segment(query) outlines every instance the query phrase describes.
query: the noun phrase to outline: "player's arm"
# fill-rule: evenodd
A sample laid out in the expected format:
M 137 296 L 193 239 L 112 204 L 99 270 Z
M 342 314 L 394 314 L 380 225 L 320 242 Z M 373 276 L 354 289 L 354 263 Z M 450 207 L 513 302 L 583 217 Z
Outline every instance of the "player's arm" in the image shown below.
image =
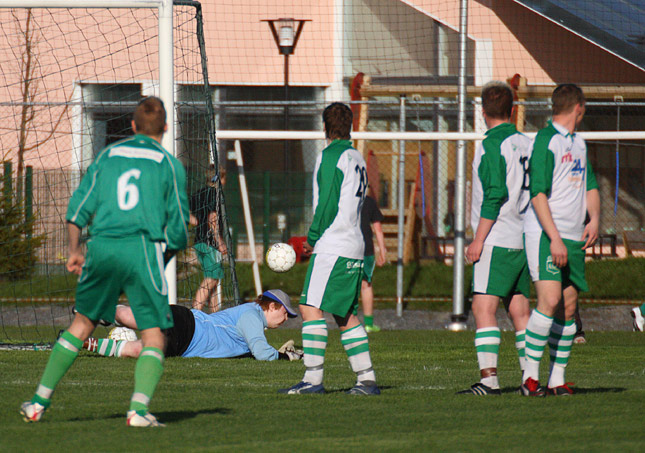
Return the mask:
M 474 263 L 479 260 L 486 239 L 498 217 L 501 207 L 508 199 L 508 189 L 506 185 L 506 162 L 500 151 L 499 146 L 489 144 L 489 141 L 483 141 L 484 151 L 477 174 L 482 184 L 484 194 L 480 214 L 480 220 L 472 242 L 468 247 L 466 251 L 466 256 L 469 261 Z
M 82 229 L 77 225 L 71 222 L 67 222 L 69 242 L 69 256 L 66 267 L 69 272 L 79 275 L 81 274 L 85 259 L 81 247 L 81 233 Z
M 208 216 L 208 221 L 209 227 L 213 233 L 213 236 L 216 240 L 217 248 L 224 256 L 227 252 L 226 244 L 221 233 L 219 226 L 219 220 L 218 215 L 215 211 L 211 211 Z
M 244 339 L 251 353 L 256 360 L 267 361 L 277 360 L 279 357 L 279 352 L 268 343 L 264 334 L 264 324 L 261 318 L 262 314 L 254 310 L 249 310 L 241 316 L 237 323 L 237 327 Z
M 372 224 L 373 230 L 378 244 L 379 252 L 375 260 L 377 266 L 382 266 L 386 261 L 386 254 L 387 252 L 384 239 L 384 235 L 381 222 L 377 221 Z
M 596 241 L 598 237 L 600 214 L 600 199 L 597 182 L 590 162 L 587 162 L 587 190 L 586 194 L 587 210 L 590 220 L 588 224 L 585 227 L 582 238 L 586 242 L 582 249 L 585 249 L 593 245 Z
M 568 256 L 567 250 L 553 220 L 548 201 L 552 185 L 553 172 L 555 165 L 554 156 L 552 151 L 548 149 L 550 137 L 543 137 L 538 134 L 535 141 L 529 164 L 529 187 L 532 205 L 538 219 L 543 230 L 550 240 L 550 250 L 553 262 L 558 267 L 563 267 L 567 264 Z
M 316 175 L 318 187 L 318 202 L 316 206 L 312 222 L 307 237 L 307 243 L 313 248 L 326 229 L 330 226 L 338 212 L 338 204 L 340 197 L 340 190 L 344 176 L 341 170 L 337 168 L 337 161 L 334 155 L 327 155 L 323 154 L 320 166 Z

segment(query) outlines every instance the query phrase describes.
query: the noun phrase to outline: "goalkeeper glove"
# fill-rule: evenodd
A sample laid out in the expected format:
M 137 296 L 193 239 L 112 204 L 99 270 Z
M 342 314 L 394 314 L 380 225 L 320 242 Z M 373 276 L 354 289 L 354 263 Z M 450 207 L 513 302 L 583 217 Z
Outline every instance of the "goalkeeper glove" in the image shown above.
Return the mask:
M 294 361 L 301 360 L 303 356 L 303 352 L 298 350 L 288 350 L 284 352 L 279 352 L 279 357 L 277 357 L 281 360 L 285 360 Z

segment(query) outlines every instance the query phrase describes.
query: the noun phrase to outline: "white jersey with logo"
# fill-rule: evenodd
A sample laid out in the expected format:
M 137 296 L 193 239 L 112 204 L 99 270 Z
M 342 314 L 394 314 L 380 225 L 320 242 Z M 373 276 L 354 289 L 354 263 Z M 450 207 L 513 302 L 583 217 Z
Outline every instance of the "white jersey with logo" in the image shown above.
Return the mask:
M 585 141 L 577 134 L 570 134 L 567 129 L 558 123 L 550 122 L 548 126 L 538 132 L 532 144 L 530 163 L 530 193 L 532 198 L 541 192 L 546 195 L 553 220 L 561 238 L 579 241 L 582 237 L 587 208 L 586 195 L 587 190 L 597 189 L 596 179 L 590 164 L 587 160 L 587 150 Z M 543 229 L 531 205 L 525 219 L 525 232 L 530 233 L 540 233 Z
M 314 216 L 307 237 L 307 242 L 314 247 L 314 253 L 325 253 L 353 259 L 362 259 L 364 252 L 364 242 L 360 226 L 360 214 L 367 187 L 367 174 L 365 161 L 359 152 L 353 148 L 349 140 L 334 140 L 317 158 L 315 167 L 313 185 L 313 200 Z
M 495 221 L 484 243 L 488 245 L 516 249 L 523 249 L 523 220 L 529 203 L 528 182 L 528 163 L 530 139 L 517 131 L 516 127 L 509 123 L 503 123 L 487 131 L 487 136 L 477 148 L 473 161 L 472 176 L 473 174 L 471 216 L 471 225 L 475 233 L 481 217 Z

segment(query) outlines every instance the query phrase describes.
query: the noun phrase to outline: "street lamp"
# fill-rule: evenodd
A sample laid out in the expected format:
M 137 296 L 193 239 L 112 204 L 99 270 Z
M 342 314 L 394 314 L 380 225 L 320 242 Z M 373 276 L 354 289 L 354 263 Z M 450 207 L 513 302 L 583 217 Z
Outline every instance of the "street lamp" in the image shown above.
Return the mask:
M 284 56 L 284 97 L 285 101 L 284 112 L 284 130 L 288 131 L 289 109 L 288 105 L 289 95 L 289 55 L 293 54 L 305 23 L 310 20 L 303 19 L 283 18 L 277 19 L 261 20 L 268 23 L 280 54 Z M 289 171 L 289 148 L 288 141 L 284 140 L 284 165 L 285 171 Z

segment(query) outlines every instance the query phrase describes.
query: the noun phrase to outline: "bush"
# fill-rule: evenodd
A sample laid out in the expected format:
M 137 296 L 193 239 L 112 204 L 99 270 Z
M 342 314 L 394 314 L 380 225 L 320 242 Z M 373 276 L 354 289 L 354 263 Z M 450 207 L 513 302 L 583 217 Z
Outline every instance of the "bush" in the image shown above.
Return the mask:
M 0 209 L 2 213 L 0 217 L 0 281 L 13 281 L 27 278 L 33 273 L 36 262 L 36 251 L 43 243 L 45 235 L 33 235 L 35 219 L 33 215 L 29 220 L 25 221 L 25 210 L 22 202 L 15 202 L 11 193 L 3 190 L 0 196 Z

